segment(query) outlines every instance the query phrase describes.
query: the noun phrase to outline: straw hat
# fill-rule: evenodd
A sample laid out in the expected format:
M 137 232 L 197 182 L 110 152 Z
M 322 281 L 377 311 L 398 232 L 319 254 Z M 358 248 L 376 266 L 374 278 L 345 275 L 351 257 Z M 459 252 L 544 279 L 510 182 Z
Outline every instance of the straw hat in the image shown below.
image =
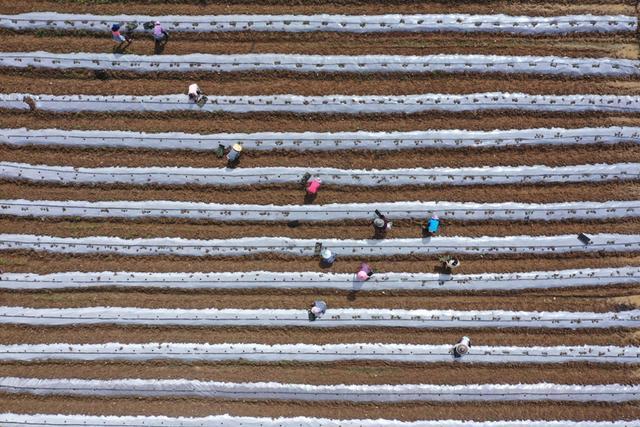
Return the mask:
M 234 151 L 241 152 L 243 148 L 241 144 L 236 143 L 236 144 L 233 145 L 232 148 Z

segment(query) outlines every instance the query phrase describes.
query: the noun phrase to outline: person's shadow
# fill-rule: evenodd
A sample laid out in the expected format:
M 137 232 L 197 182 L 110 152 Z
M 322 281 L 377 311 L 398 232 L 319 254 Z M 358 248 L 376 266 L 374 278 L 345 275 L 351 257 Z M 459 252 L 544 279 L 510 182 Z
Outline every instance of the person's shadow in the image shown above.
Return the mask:
M 159 54 L 163 54 L 167 43 L 166 41 L 161 41 L 163 42 L 156 41 L 155 43 L 154 50 L 154 54 L 158 55 Z
M 349 292 L 347 296 L 347 300 L 350 301 L 356 301 L 358 292 L 362 289 L 364 285 L 367 281 L 362 281 L 357 279 L 355 275 L 352 281 L 352 288 Z

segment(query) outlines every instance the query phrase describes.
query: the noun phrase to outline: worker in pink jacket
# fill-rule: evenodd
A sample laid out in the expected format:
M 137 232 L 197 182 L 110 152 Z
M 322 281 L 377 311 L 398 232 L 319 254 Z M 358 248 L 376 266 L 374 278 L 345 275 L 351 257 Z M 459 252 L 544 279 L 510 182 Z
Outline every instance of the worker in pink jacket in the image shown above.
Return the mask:
M 373 271 L 371 267 L 366 263 L 362 262 L 356 274 L 356 277 L 358 281 L 366 281 L 373 275 Z
M 314 196 L 317 195 L 318 192 L 322 182 L 319 178 L 315 178 L 308 181 L 306 189 L 307 194 Z

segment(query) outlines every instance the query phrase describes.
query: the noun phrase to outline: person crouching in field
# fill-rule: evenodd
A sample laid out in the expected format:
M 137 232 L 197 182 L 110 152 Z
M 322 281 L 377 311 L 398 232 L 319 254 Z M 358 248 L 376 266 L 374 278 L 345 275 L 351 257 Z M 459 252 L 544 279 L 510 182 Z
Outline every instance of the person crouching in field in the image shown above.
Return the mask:
M 207 97 L 203 93 L 197 84 L 193 84 L 189 85 L 188 90 L 188 94 L 189 100 L 195 103 L 201 107 L 207 102 Z
M 155 43 L 155 53 L 158 54 L 162 53 L 169 39 L 169 35 L 164 29 L 159 21 L 156 21 L 154 24 L 153 30 L 152 32 Z
M 120 29 L 121 28 L 120 24 L 113 24 L 111 28 L 111 32 L 113 41 L 117 44 L 113 51 L 118 52 L 122 52 L 131 44 L 132 40 L 130 37 L 121 34 Z
M 326 302 L 321 300 L 317 300 L 312 304 L 308 310 L 309 321 L 314 321 L 322 316 L 326 313 L 327 306 Z

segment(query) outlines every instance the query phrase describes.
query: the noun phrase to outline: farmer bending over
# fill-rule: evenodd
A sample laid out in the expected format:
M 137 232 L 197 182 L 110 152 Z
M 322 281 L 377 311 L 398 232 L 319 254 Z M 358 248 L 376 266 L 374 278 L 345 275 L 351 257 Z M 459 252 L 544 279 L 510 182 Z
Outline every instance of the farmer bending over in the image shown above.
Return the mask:
M 128 37 L 121 34 L 120 30 L 121 26 L 118 24 L 113 24 L 111 28 L 112 38 L 114 42 L 119 44 L 115 47 L 116 51 L 122 51 L 128 47 L 132 43 L 132 39 Z

